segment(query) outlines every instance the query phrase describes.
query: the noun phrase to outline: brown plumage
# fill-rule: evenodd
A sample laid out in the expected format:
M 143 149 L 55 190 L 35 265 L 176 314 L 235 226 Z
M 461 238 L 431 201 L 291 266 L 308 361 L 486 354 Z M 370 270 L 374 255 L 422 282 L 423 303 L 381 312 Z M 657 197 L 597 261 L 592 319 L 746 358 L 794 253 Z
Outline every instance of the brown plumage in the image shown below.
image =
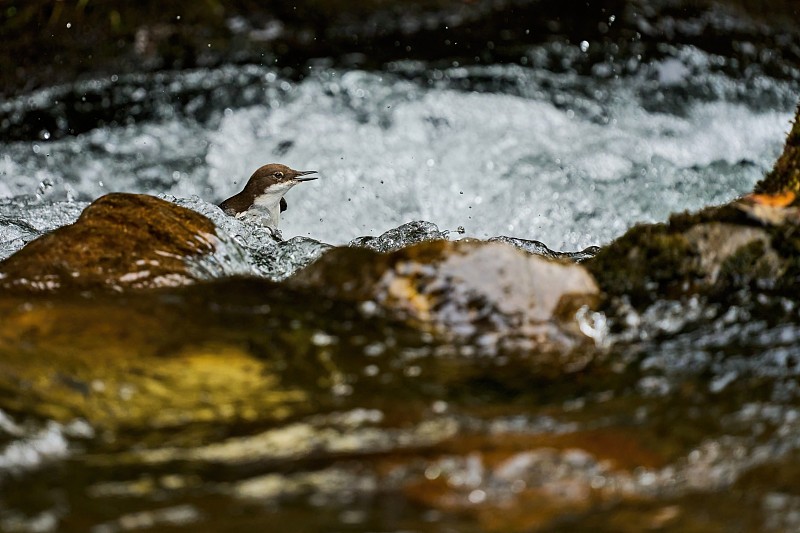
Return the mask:
M 266 211 L 277 228 L 280 213 L 286 210 L 287 205 L 283 195 L 294 186 L 299 183 L 317 179 L 317 177 L 303 177 L 317 172 L 315 171 L 298 171 L 281 164 L 268 164 L 257 169 L 250 178 L 242 191 L 219 204 L 220 208 L 228 215 L 240 218 L 253 211 Z

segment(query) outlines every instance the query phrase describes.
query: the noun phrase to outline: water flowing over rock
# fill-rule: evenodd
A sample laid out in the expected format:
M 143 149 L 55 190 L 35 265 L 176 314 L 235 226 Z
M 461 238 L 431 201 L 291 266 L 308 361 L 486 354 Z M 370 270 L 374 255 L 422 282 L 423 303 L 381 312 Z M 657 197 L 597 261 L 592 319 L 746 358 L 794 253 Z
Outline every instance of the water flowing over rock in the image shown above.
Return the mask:
M 436 225 L 429 222 L 421 221 L 414 221 L 402 225 L 386 232 L 377 237 L 365 236 L 360 237 L 351 241 L 348 245 L 354 247 L 361 247 L 380 252 L 392 252 L 415 243 L 443 239 L 447 238 L 448 232 L 440 231 Z
M 582 262 L 595 256 L 600 249 L 598 246 L 592 246 L 578 252 L 565 252 L 553 251 L 540 241 L 523 239 L 505 236 L 499 236 L 489 239 L 490 242 L 501 242 L 509 244 L 528 253 L 554 259 L 570 259 L 576 262 Z
M 6 289 L 49 290 L 61 288 L 105 289 L 141 288 L 180 285 L 204 279 L 252 272 L 241 248 L 234 242 L 218 234 L 212 222 L 195 212 L 147 195 L 116 193 L 104 196 L 86 208 L 75 223 L 58 229 L 35 240 L 0 264 L 0 285 Z
M 0 256 L 0 260 L 5 259 L 36 238 L 65 225 L 73 223 L 88 204 L 84 202 L 59 202 L 53 205 L 44 205 L 29 198 L 22 197 L 12 201 L 0 203 Z
M 590 531 L 800 531 L 800 261 L 797 118 L 778 163 L 754 193 L 735 200 L 768 172 L 777 156 L 800 88 L 800 57 L 797 0 L 621 0 L 572 4 L 561 0 L 358 2 L 202 2 L 190 7 L 156 2 L 9 0 L 1 18 L 0 91 L 19 95 L 0 100 L 0 257 L 0 357 L 0 531 L 100 533 L 184 531 L 519 533 Z M 270 160 L 325 172 L 312 194 L 292 192 L 280 232 L 225 216 L 215 204 L 237 190 L 253 169 Z M 85 205 L 111 191 L 138 191 L 162 198 L 116 194 Z M 453 233 L 441 228 L 482 239 L 448 242 Z

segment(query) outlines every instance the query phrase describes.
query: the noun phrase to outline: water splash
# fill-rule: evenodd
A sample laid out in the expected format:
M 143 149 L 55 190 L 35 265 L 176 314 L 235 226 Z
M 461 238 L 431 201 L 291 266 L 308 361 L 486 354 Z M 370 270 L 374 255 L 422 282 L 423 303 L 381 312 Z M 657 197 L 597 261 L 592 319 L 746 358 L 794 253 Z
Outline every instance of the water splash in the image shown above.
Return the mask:
M 269 69 L 253 66 L 206 71 L 206 91 L 233 85 L 251 96 L 243 100 L 222 89 L 213 109 L 200 115 L 168 95 L 196 86 L 205 71 L 158 75 L 166 97 L 158 102 L 161 118 L 105 127 L 63 140 L 4 143 L 0 167 L 3 196 L 36 195 L 45 203 L 72 197 L 88 201 L 106 192 L 122 190 L 200 198 L 216 202 L 239 190 L 256 167 L 271 161 L 320 170 L 321 180 L 289 194 L 281 231 L 287 236 L 301 235 L 338 245 L 365 234 L 376 235 L 412 220 L 428 220 L 443 228 L 465 227 L 467 235 L 483 238 L 498 235 L 540 240 L 552 249 L 580 249 L 610 241 L 635 222 L 664 220 L 671 212 L 727 201 L 747 191 L 772 164 L 782 145 L 796 93 L 793 82 L 760 77 L 735 80 L 718 71 L 717 58 L 689 47 L 673 47 L 665 59 L 639 66 L 630 77 L 585 77 L 569 71 L 557 73 L 511 65 L 430 70 L 420 64 L 397 64 L 387 73 L 318 69 L 298 83 L 282 79 Z

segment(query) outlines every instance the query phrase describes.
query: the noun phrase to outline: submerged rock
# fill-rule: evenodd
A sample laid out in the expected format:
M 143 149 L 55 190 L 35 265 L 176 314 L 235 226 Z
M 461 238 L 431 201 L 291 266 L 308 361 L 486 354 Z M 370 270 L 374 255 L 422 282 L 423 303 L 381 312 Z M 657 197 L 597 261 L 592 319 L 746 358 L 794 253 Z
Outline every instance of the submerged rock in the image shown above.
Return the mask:
M 380 254 L 370 250 L 344 247 L 334 249 L 289 280 L 290 285 L 314 289 L 331 298 L 375 302 L 389 313 L 419 327 L 454 338 L 475 340 L 483 347 L 491 349 L 510 341 L 515 346 L 525 346 L 542 351 L 572 348 L 587 339 L 580 331 L 574 314 L 580 307 L 594 302 L 599 293 L 592 276 L 581 266 L 555 261 L 524 253 L 507 244 L 465 240 L 453 242 L 439 240 L 416 244 L 388 254 Z
M 248 273 L 252 271 L 241 248 L 227 236 L 218 234 L 211 220 L 195 212 L 148 195 L 114 193 L 102 197 L 87 207 L 74 224 L 62 227 L 33 241 L 0 264 L 0 287 L 7 289 L 50 290 L 66 287 L 85 289 L 103 288 L 116 290 L 180 285 L 216 277 Z

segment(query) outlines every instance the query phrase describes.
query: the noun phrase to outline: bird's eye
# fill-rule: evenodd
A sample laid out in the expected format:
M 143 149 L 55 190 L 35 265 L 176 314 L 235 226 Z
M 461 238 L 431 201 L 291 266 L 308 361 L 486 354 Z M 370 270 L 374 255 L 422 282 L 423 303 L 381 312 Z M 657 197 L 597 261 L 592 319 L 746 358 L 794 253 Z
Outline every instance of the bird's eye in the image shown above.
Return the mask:
M 283 173 L 279 171 L 278 171 L 274 173 L 274 176 L 279 179 L 283 178 Z

